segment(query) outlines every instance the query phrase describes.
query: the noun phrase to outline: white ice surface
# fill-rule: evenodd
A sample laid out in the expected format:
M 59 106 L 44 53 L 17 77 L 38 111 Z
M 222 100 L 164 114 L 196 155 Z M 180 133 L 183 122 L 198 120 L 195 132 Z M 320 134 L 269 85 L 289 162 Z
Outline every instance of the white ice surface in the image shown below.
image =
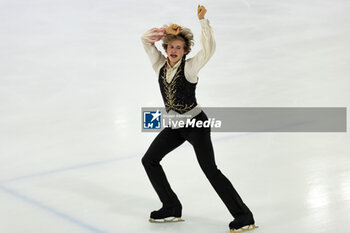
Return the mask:
M 187 143 L 171 153 L 162 163 L 172 186 L 184 204 L 183 217 L 187 221 L 177 224 L 151 224 L 147 221 L 150 211 L 159 208 L 160 204 L 146 176 L 140 160 L 156 134 L 140 132 L 140 107 L 163 106 L 157 80 L 140 42 L 140 35 L 150 28 L 173 22 L 191 28 L 195 34 L 196 44 L 189 57 L 200 49 L 200 25 L 196 17 L 196 9 L 198 2 L 208 8 L 207 17 L 214 29 L 217 46 L 216 53 L 199 74 L 200 79 L 197 89 L 197 98 L 202 106 L 249 107 L 350 107 L 350 2 L 346 0 L 302 0 L 288 1 L 266 0 L 175 1 L 65 0 L 0 0 L 0 233 L 137 233 L 221 233 L 228 232 L 228 224 L 232 218 L 199 168 L 192 147 Z M 278 233 L 350 232 L 350 137 L 347 133 L 213 133 L 212 137 L 218 166 L 231 181 L 255 215 L 256 223 L 261 227 L 255 232 Z

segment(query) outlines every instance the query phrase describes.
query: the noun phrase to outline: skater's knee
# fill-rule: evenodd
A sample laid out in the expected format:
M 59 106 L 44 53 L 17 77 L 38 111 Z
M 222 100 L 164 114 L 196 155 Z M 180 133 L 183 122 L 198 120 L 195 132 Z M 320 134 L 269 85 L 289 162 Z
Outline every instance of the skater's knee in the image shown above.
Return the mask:
M 146 153 L 141 160 L 142 163 L 144 167 L 153 167 L 158 165 L 159 163 L 159 162 L 152 159 L 151 158 L 149 155 L 149 154 Z
M 142 157 L 141 161 L 144 167 L 151 165 L 150 164 L 150 162 L 146 155 Z

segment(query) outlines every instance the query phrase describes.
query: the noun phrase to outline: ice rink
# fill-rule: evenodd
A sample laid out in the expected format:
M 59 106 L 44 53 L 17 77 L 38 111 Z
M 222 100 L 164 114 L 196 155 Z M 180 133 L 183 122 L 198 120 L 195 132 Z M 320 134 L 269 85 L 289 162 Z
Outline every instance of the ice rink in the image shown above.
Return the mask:
M 141 159 L 157 133 L 141 133 L 141 107 L 163 106 L 157 79 L 139 38 L 148 29 L 170 23 L 176 23 L 193 29 L 196 44 L 188 57 L 194 56 L 200 49 L 200 25 L 196 13 L 198 3 L 207 7 L 207 17 L 215 33 L 216 53 L 198 75 L 197 101 L 205 107 L 350 107 L 350 0 L 302 0 L 286 1 L 270 0 L 170 1 L 102 0 L 98 1 L 66 0 L 0 0 L 0 233 L 229 233 L 228 224 L 232 218 L 199 167 L 192 147 L 188 142 L 169 154 L 162 162 L 170 183 L 182 202 L 184 223 L 152 224 L 148 222 L 149 213 L 161 206 L 141 164 Z M 350 137 L 348 132 L 336 133 L 238 133 L 213 133 L 212 138 L 218 167 L 231 181 L 254 214 L 258 228 L 255 233 L 350 233 Z

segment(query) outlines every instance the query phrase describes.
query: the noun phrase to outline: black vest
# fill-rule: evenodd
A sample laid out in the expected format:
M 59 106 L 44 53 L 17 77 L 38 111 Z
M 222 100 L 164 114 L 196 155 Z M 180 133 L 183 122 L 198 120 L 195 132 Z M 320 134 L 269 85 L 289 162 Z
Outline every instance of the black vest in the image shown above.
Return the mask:
M 159 81 L 160 90 L 162 95 L 166 110 L 168 112 L 171 110 L 177 111 L 175 112 L 182 114 L 194 108 L 197 104 L 195 96 L 195 91 L 197 83 L 190 83 L 186 78 L 184 73 L 185 63 L 185 55 L 182 59 L 181 63 L 176 72 L 170 83 L 167 82 L 166 77 L 167 67 L 167 63 L 160 69 L 158 83 Z

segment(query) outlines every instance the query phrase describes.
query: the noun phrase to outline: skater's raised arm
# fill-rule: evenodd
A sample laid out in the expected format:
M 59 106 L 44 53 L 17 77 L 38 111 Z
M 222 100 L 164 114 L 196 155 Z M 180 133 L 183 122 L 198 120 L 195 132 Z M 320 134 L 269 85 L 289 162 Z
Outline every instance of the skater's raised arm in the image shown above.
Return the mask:
M 159 65 L 163 64 L 166 58 L 164 56 L 157 48 L 154 44 L 156 42 L 160 40 L 166 34 L 165 29 L 166 28 L 152 28 L 146 32 L 142 35 L 141 40 L 143 44 L 143 46 L 151 62 L 153 68 L 157 73 Z
M 200 20 L 201 28 L 201 40 L 202 48 L 193 58 L 189 59 L 188 65 L 190 69 L 187 69 L 188 77 L 194 77 L 196 78 L 198 73 L 203 66 L 207 63 L 214 53 L 215 51 L 216 45 L 213 34 L 213 30 L 209 24 L 209 20 L 205 18 L 205 15 L 207 11 L 205 7 L 199 5 L 197 11 L 198 19 Z M 194 82 L 197 80 L 191 80 Z

